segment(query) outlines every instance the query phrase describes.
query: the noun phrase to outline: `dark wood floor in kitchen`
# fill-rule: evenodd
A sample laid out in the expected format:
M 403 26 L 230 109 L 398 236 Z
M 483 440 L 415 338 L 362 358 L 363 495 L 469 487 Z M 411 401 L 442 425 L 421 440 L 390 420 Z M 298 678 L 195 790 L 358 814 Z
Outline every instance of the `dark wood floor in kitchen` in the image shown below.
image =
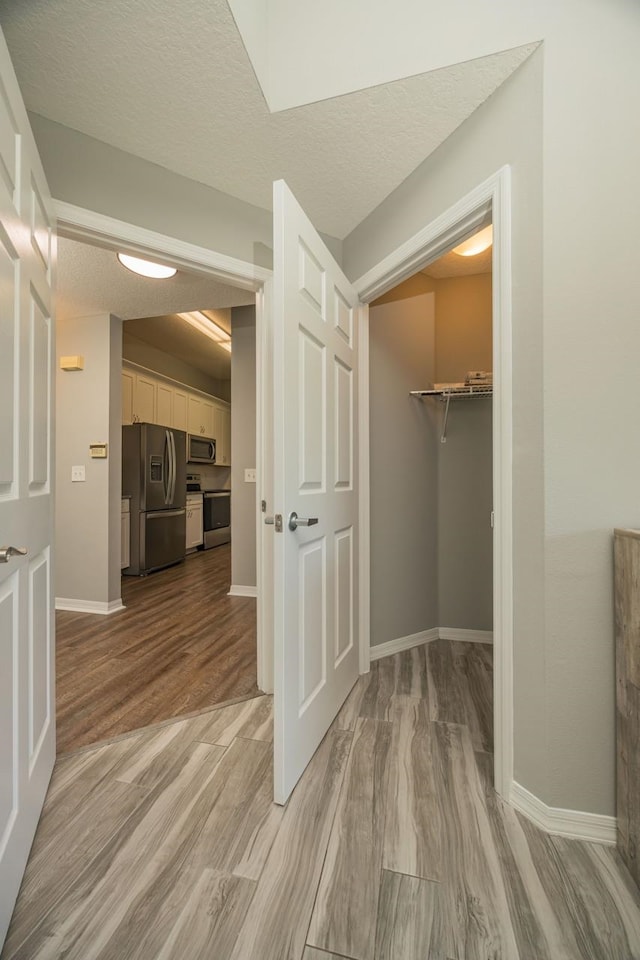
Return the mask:
M 144 578 L 123 577 L 124 611 L 107 616 L 57 612 L 57 738 L 59 754 L 170 718 L 187 715 L 225 701 L 256 695 L 256 600 L 227 596 L 230 584 L 230 544 L 189 556 L 184 563 Z

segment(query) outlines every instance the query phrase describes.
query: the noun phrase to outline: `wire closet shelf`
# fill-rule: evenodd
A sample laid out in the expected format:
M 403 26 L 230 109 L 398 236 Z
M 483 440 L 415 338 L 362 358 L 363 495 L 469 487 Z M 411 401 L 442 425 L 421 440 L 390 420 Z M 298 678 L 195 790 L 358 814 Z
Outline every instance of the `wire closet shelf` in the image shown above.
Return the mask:
M 420 399 L 429 398 L 435 398 L 446 404 L 442 430 L 440 439 L 441 443 L 446 443 L 450 400 L 455 399 L 471 400 L 489 398 L 493 397 L 493 388 L 491 384 L 466 384 L 468 385 L 434 389 L 410 391 L 410 396 Z

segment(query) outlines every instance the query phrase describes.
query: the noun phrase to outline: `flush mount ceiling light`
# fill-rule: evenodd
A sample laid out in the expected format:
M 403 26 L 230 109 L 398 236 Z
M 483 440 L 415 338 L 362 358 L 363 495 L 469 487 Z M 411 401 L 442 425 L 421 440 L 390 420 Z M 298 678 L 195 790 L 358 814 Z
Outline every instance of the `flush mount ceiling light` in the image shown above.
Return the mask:
M 157 263 L 118 252 L 117 257 L 119 261 L 124 267 L 133 272 L 146 278 L 159 279 L 167 279 L 175 276 L 177 272 L 176 268 Z
M 493 238 L 492 225 L 490 224 L 453 249 L 454 254 L 467 257 L 475 256 L 483 252 L 491 246 Z
M 194 311 L 179 314 L 180 317 L 201 333 L 208 337 L 224 349 L 231 353 L 231 338 L 228 332 L 201 311 Z

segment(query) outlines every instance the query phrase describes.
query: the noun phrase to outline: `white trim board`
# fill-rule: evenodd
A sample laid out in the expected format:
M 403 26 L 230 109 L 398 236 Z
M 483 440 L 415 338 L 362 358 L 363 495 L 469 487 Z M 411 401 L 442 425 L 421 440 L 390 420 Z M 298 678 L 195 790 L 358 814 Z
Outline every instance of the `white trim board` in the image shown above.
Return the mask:
M 116 600 L 107 602 L 81 600 L 70 598 L 63 598 L 55 597 L 55 610 L 102 615 L 108 615 L 126 609 L 120 598 Z
M 489 644 L 493 644 L 493 631 L 476 630 L 460 628 L 440 627 L 438 629 L 439 639 L 455 641 Z
M 609 816 L 548 806 L 539 798 L 517 782 L 513 780 L 508 800 L 512 806 L 547 833 L 559 836 L 604 844 L 616 845 L 616 818 Z
M 368 303 L 432 262 L 491 219 L 493 223 L 493 418 L 492 425 L 493 447 L 494 547 L 493 556 L 494 691 L 495 783 L 497 792 L 505 799 L 509 796 L 513 779 L 514 760 L 513 673 L 513 462 L 512 306 L 511 207 L 511 171 L 508 165 L 501 168 L 393 251 L 354 283 L 359 298 Z M 368 433 L 361 431 L 359 459 L 363 484 L 368 483 Z M 358 369 L 361 389 L 368 389 L 369 371 L 361 360 Z M 370 604 L 370 584 L 365 577 L 362 584 L 361 608 Z M 367 543 L 371 519 L 369 514 L 361 523 L 361 542 Z M 368 336 L 368 325 L 364 324 L 363 339 Z M 361 358 L 366 355 L 361 339 Z
M 59 200 L 54 200 L 53 204 L 60 232 L 64 236 L 84 242 L 101 245 L 111 243 L 116 248 L 125 245 L 129 252 L 144 257 L 157 257 L 158 253 L 170 261 L 172 266 L 196 272 L 198 267 L 204 268 L 208 274 L 222 281 L 244 289 L 258 290 L 272 274 L 270 270 L 242 260 L 162 234 Z
M 238 585 L 232 584 L 227 595 L 230 596 L 250 598 L 257 598 L 258 593 L 256 586 L 242 585 Z
M 390 656 L 408 649 L 440 639 L 489 644 L 493 644 L 493 635 L 491 631 L 484 631 L 436 627 L 403 637 L 397 638 L 371 647 L 369 653 L 370 660 L 377 660 L 387 656 Z
M 403 637 L 398 638 L 370 647 L 370 661 L 381 659 L 429 642 L 439 639 L 439 632 L 438 627 Z

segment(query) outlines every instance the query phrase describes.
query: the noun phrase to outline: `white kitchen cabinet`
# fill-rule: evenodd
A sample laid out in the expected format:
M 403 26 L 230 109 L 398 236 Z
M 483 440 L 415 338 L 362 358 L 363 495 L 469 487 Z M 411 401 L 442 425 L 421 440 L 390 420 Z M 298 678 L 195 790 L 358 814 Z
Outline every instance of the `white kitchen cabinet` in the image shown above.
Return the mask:
M 136 374 L 136 380 L 134 392 L 134 402 L 133 406 L 134 422 L 152 423 L 156 423 L 157 381 L 152 377 L 145 374 Z
M 172 425 L 174 429 L 182 430 L 186 432 L 188 427 L 188 416 L 187 412 L 188 406 L 188 395 L 186 391 L 175 388 L 173 391 L 173 410 Z
M 214 428 L 214 403 L 198 395 L 188 395 L 188 433 L 215 439 Z
M 186 552 L 193 551 L 203 544 L 203 498 L 201 494 L 187 495 L 186 506 Z
M 123 498 L 121 502 L 121 569 L 124 569 L 130 565 L 130 502 L 129 498 Z
M 155 423 L 167 427 L 171 427 L 173 422 L 174 391 L 172 387 L 162 381 L 156 381 L 156 412 Z
M 231 462 L 231 422 L 230 405 L 224 401 L 189 388 L 161 375 L 157 375 L 125 360 L 122 370 L 122 424 L 141 422 L 154 423 L 216 440 L 216 463 L 228 467 Z
M 122 369 L 122 424 L 129 424 L 133 423 L 134 398 L 135 382 L 135 375 L 131 370 Z
M 214 417 L 215 407 L 214 403 L 207 400 L 202 400 L 202 414 L 203 436 L 216 439 L 214 431 Z

